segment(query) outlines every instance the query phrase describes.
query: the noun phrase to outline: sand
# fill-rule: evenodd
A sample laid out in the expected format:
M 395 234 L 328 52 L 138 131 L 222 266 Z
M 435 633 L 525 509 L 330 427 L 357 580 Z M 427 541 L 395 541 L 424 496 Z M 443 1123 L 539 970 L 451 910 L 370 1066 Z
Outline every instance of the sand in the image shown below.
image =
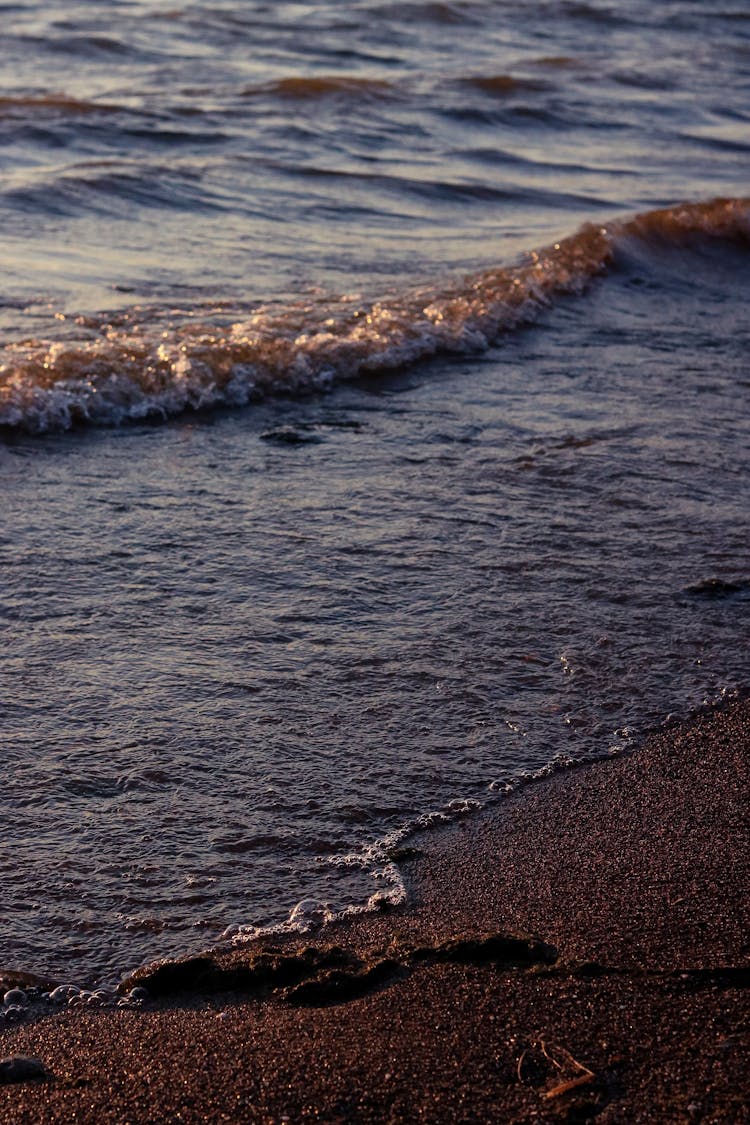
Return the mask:
M 0 1031 L 0 1056 L 27 1054 L 42 1061 L 50 1077 L 0 1086 L 0 1114 L 9 1122 L 143 1123 L 148 1122 L 750 1122 L 750 904 L 749 883 L 750 703 L 741 702 L 701 715 L 653 738 L 629 756 L 573 770 L 526 787 L 497 807 L 415 841 L 421 852 L 406 865 L 411 897 L 408 908 L 327 929 L 317 937 L 147 969 L 138 975 L 153 997 L 142 1010 L 60 1011 Z

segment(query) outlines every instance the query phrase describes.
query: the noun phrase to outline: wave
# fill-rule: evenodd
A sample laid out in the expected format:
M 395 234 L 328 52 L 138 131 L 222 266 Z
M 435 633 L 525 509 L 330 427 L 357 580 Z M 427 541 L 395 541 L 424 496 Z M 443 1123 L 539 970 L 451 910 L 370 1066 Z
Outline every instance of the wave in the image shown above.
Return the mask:
M 354 95 L 360 97 L 380 96 L 394 89 L 393 84 L 384 79 L 359 77 L 354 75 L 319 75 L 305 77 L 291 76 L 258 86 L 252 86 L 245 89 L 242 95 L 249 97 L 261 94 L 274 94 L 282 98 L 303 100 L 324 98 L 336 95 Z
M 65 94 L 39 94 L 35 95 L 0 96 L 0 119 L 20 115 L 26 118 L 30 109 L 34 115 L 45 114 L 52 116 L 73 116 L 120 113 L 122 106 L 79 99 Z
M 482 182 L 454 179 L 417 178 L 360 169 L 352 170 L 286 163 L 268 160 L 265 165 L 293 179 L 340 180 L 390 192 L 394 192 L 440 203 L 451 202 L 469 203 L 512 202 L 545 206 L 551 203 L 558 207 L 587 205 L 605 207 L 605 203 L 580 194 L 565 193 L 558 187 L 548 189 L 508 184 L 499 188 Z M 582 166 L 553 165 L 509 154 L 500 149 L 494 148 L 481 152 L 471 152 L 473 158 L 546 170 L 580 171 Z
M 308 394 L 368 375 L 391 372 L 432 357 L 478 353 L 490 347 L 503 333 L 532 321 L 542 309 L 561 296 L 582 293 L 595 277 L 605 272 L 633 240 L 655 247 L 685 245 L 697 236 L 747 245 L 750 241 L 750 199 L 718 199 L 646 212 L 605 225 L 587 224 L 570 237 L 531 253 L 517 265 L 475 272 L 444 285 L 410 290 L 367 304 L 352 296 L 295 303 L 278 308 L 226 306 L 175 314 L 174 310 L 136 308 L 119 316 L 61 318 L 68 336 L 53 342 L 34 340 L 7 344 L 0 353 L 0 427 L 40 434 L 85 425 L 114 426 L 136 420 L 168 418 L 189 410 L 245 405 L 268 396 Z
M 160 164 L 146 165 L 113 160 L 99 160 L 77 165 L 54 177 L 45 176 L 42 182 L 26 182 L 0 193 L 0 199 L 18 212 L 35 212 L 48 216 L 84 216 L 95 214 L 118 218 L 136 208 L 200 211 L 217 209 L 220 205 L 218 198 L 203 189 L 201 172 L 185 166 Z
M 464 79 L 463 83 L 480 91 L 485 94 L 498 97 L 504 97 L 515 93 L 529 91 L 541 91 L 549 89 L 549 83 L 538 80 L 517 77 L 510 74 L 497 74 L 493 75 L 479 75 Z
M 456 0 L 452 3 L 445 0 L 416 0 L 410 3 L 387 4 L 372 8 L 372 17 L 381 20 L 394 20 L 408 24 L 430 23 L 438 25 L 475 25 L 484 22 L 487 14 L 484 0 Z

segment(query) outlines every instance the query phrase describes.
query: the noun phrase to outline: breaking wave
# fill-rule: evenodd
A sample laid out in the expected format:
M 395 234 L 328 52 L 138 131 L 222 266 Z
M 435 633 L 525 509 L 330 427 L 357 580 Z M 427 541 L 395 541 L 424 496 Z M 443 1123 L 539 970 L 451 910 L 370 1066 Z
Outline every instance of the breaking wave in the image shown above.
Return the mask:
M 130 421 L 173 417 L 185 411 L 224 406 L 241 406 L 268 396 L 310 394 L 367 375 L 390 372 L 431 357 L 479 353 L 493 344 L 504 333 L 530 321 L 559 296 L 582 293 L 593 279 L 611 267 L 620 251 L 634 240 L 652 246 L 678 246 L 697 236 L 744 244 L 750 243 L 750 199 L 718 199 L 643 213 L 604 225 L 587 224 L 572 236 L 534 252 L 516 265 L 473 273 L 443 285 L 414 289 L 369 303 L 355 297 L 320 298 L 279 307 L 224 306 L 183 312 L 137 307 L 122 314 L 65 318 L 60 314 L 61 338 L 53 342 L 34 339 L 6 344 L 0 357 L 0 426 L 35 433 L 65 430 L 78 425 L 116 426 Z

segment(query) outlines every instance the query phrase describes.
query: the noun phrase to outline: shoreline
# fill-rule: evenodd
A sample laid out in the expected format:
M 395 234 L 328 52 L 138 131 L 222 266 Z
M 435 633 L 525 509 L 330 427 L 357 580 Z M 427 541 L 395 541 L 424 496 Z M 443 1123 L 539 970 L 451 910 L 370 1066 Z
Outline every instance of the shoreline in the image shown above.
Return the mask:
M 327 928 L 318 939 L 293 935 L 224 953 L 147 966 L 127 981 L 147 988 L 152 998 L 141 1011 L 65 1009 L 0 1030 L 0 1054 L 38 1057 L 50 1077 L 0 1087 L 0 1106 L 13 1122 L 280 1121 L 722 1121 L 750 1122 L 750 816 L 750 700 L 713 709 L 650 739 L 630 754 L 569 770 L 522 788 L 498 805 L 414 840 L 406 872 L 412 896 L 406 908 L 356 918 Z

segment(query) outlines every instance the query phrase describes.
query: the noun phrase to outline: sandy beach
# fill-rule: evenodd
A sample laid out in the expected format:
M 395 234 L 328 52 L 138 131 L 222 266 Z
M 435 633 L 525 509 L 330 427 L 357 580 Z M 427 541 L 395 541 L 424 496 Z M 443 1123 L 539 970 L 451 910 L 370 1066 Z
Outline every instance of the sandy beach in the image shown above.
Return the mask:
M 418 840 L 409 864 L 410 907 L 329 929 L 317 938 L 150 967 L 136 975 L 152 996 L 141 1011 L 60 1011 L 0 1031 L 0 1054 L 35 1056 L 49 1077 L 0 1087 L 0 1109 L 7 1122 L 205 1122 L 741 1122 L 750 1121 L 750 898 L 748 894 L 748 783 L 750 779 L 750 704 L 743 702 L 698 717 L 653 738 L 631 755 L 564 773 L 526 787 L 497 807 Z
M 216 1125 L 603 1122 L 750 1125 L 750 817 L 750 536 L 749 3 L 613 0 L 520 4 L 505 0 L 240 0 L 23 0 L 3 5 L 0 44 L 0 481 L 0 738 L 0 1125 Z

